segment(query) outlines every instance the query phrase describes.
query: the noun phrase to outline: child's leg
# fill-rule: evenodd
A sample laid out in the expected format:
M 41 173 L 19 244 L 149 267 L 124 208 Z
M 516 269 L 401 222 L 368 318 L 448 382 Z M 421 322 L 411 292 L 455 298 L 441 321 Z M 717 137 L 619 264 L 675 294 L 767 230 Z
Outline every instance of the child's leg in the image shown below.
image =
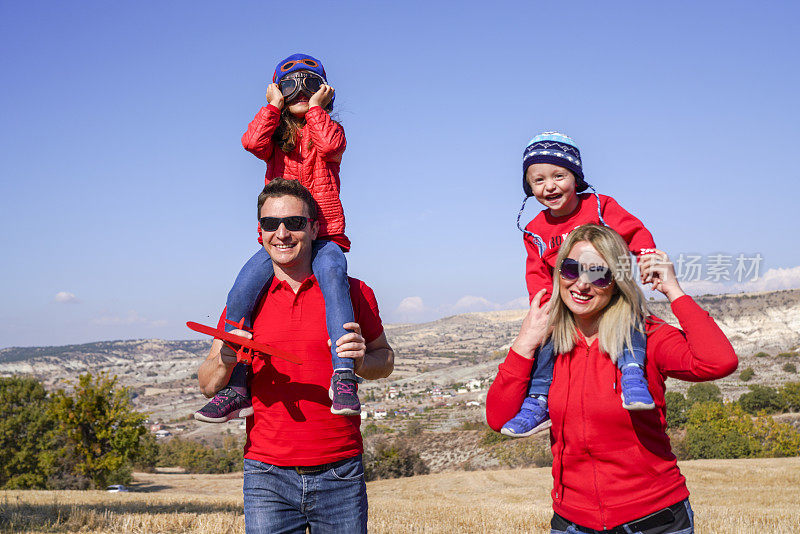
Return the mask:
M 648 384 L 644 374 L 646 355 L 646 335 L 634 327 L 631 331 L 631 340 L 632 350 L 626 346 L 616 362 L 622 374 L 621 382 L 623 407 L 629 410 L 642 410 L 655 408 L 655 404 L 648 388 Z
M 248 261 L 240 271 L 228 296 L 226 304 L 226 320 L 238 323 L 244 319 L 243 326 L 249 329 L 252 325 L 252 313 L 258 301 L 274 275 L 273 265 L 265 249 L 261 248 Z M 252 414 L 252 410 L 247 383 L 248 366 L 241 363 L 235 365 L 227 385 L 214 396 L 205 406 L 195 413 L 196 420 L 208 422 L 223 422 L 236 417 L 245 417 Z M 225 331 L 230 331 L 238 327 L 227 322 L 224 326 Z
M 312 269 L 318 281 L 325 302 L 327 330 L 331 341 L 331 356 L 333 372 L 329 394 L 332 401 L 331 412 L 340 415 L 358 415 L 361 408 L 357 393 L 357 378 L 353 371 L 354 364 L 352 359 L 340 358 L 336 350 L 336 341 L 349 332 L 342 327 L 346 323 L 355 321 L 350 295 L 346 260 L 340 247 L 332 242 L 324 240 L 315 240 L 313 244 Z
M 554 355 L 554 349 L 552 340 L 548 339 L 537 351 L 535 355 L 534 367 L 532 373 L 528 394 L 530 396 L 536 395 L 547 396 L 549 393 L 549 389 L 553 379 Z
M 547 404 L 547 398 L 552 380 L 555 355 L 552 341 L 549 340 L 537 350 L 534 357 L 534 366 L 528 392 L 528 397 L 524 400 L 519 412 L 501 428 L 501 433 L 511 437 L 525 437 L 546 429 L 551 426 Z
M 354 315 L 351 301 L 346 259 L 342 250 L 338 245 L 330 241 L 322 240 L 315 240 L 312 249 L 312 269 L 317 279 L 325 301 L 327 331 L 332 344 L 331 351 L 333 370 L 353 370 L 353 359 L 339 358 L 336 350 L 336 341 L 341 337 L 350 332 L 342 327 L 345 323 L 354 322 Z

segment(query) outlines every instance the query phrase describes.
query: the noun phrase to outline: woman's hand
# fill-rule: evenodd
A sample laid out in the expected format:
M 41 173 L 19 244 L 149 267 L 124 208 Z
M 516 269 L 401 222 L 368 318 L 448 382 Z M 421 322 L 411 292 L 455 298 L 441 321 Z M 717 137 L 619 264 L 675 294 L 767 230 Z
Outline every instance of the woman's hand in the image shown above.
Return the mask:
M 522 323 L 521 329 L 511 348 L 519 355 L 529 359 L 533 358 L 536 349 L 542 344 L 545 339 L 551 332 L 552 328 L 548 329 L 547 324 L 550 311 L 550 302 L 540 306 L 542 298 L 547 290 L 542 289 L 535 295 L 530 308 Z
M 268 103 L 274 106 L 279 109 L 279 110 L 283 108 L 284 102 L 284 98 L 282 93 L 278 85 L 274 83 L 268 85 L 266 96 Z
M 319 106 L 324 109 L 332 99 L 334 95 L 334 89 L 330 86 L 326 84 L 322 84 L 316 93 L 310 97 L 308 105 L 309 105 L 309 108 L 315 106 Z
M 639 261 L 639 266 L 643 281 L 651 284 L 652 289 L 663 293 L 668 299 L 671 302 L 685 294 L 677 280 L 673 264 L 669 259 L 666 253 L 656 248 L 653 253 L 642 256 Z

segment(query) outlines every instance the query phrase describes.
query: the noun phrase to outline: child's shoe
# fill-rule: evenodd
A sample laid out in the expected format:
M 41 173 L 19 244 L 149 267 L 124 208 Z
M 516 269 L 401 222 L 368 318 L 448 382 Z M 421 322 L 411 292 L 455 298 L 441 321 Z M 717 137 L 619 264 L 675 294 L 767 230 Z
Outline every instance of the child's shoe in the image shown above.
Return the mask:
M 526 437 L 549 428 L 552 424 L 549 415 L 546 397 L 538 396 L 529 396 L 523 402 L 520 412 L 503 426 L 501 430 L 501 434 L 511 437 Z
M 200 410 L 194 413 L 194 418 L 197 420 L 212 423 L 222 423 L 234 418 L 244 418 L 253 414 L 251 399 L 238 393 L 228 386 L 221 390 Z
M 626 366 L 622 371 L 621 383 L 622 389 L 621 395 L 623 408 L 633 411 L 636 410 L 646 410 L 655 408 L 654 401 L 648 389 L 648 384 L 644 376 L 643 368 L 638 365 L 632 364 Z
M 351 371 L 335 371 L 332 377 L 329 392 L 329 396 L 332 401 L 331 413 L 339 415 L 359 415 L 361 412 L 361 405 L 357 394 L 358 386 L 356 375 Z

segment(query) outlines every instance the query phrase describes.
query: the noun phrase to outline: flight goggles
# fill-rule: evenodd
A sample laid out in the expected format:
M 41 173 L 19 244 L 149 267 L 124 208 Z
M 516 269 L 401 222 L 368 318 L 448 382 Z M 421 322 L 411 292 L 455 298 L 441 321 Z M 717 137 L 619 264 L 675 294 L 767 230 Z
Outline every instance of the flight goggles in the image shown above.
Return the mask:
M 567 281 L 576 281 L 581 275 L 585 273 L 590 283 L 599 288 L 605 288 L 611 285 L 614 279 L 613 274 L 609 268 L 601 265 L 591 265 L 585 266 L 575 259 L 569 258 L 565 258 L 562 262 L 559 271 L 561 278 Z
M 309 71 L 295 71 L 287 75 L 278 82 L 279 88 L 284 98 L 284 100 L 288 102 L 296 98 L 301 92 L 309 97 L 316 93 L 325 82 L 323 78 L 317 74 Z
M 308 222 L 315 220 L 302 216 L 290 216 L 281 218 L 275 217 L 261 217 L 259 220 L 259 224 L 263 231 L 272 232 L 277 231 L 282 223 L 288 231 L 300 231 L 306 228 Z

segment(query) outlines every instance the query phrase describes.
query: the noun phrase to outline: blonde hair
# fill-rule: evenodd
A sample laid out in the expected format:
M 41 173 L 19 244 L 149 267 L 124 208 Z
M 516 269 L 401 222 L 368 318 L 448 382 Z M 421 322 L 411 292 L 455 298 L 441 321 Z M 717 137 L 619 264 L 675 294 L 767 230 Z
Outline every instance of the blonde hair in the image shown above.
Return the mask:
M 644 320 L 649 313 L 643 293 L 635 281 L 632 269 L 632 259 L 626 243 L 618 233 L 607 227 L 590 224 L 581 226 L 571 232 L 561 245 L 557 259 L 552 294 L 552 305 L 548 325 L 555 327 L 550 337 L 553 341 L 556 354 L 568 353 L 574 348 L 577 335 L 576 323 L 572 314 L 560 296 L 560 276 L 557 271 L 573 247 L 580 242 L 589 242 L 607 263 L 614 277 L 615 292 L 600 318 L 598 337 L 600 349 L 605 352 L 615 363 L 626 345 L 632 351 L 631 330 L 634 328 L 644 333 Z

